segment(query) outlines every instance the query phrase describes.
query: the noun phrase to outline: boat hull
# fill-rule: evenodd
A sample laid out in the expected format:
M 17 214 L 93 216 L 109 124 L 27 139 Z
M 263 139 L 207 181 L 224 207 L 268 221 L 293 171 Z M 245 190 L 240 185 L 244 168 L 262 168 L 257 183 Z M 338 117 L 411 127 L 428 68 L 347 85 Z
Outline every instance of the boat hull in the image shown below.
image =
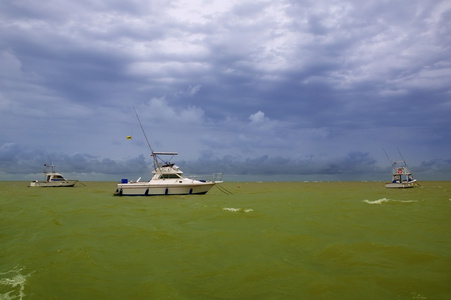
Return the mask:
M 67 180 L 63 181 L 53 181 L 49 182 L 41 181 L 43 182 L 37 181 L 32 181 L 29 185 L 29 187 L 72 187 L 79 181 L 77 180 Z
M 417 184 L 414 182 L 403 182 L 401 183 L 386 183 L 385 186 L 387 188 L 412 188 Z
M 206 194 L 217 182 L 203 182 L 188 184 L 156 184 L 147 182 L 149 183 L 132 183 L 118 184 L 117 189 L 114 195 L 121 196 L 151 196 L 174 195 L 197 195 Z

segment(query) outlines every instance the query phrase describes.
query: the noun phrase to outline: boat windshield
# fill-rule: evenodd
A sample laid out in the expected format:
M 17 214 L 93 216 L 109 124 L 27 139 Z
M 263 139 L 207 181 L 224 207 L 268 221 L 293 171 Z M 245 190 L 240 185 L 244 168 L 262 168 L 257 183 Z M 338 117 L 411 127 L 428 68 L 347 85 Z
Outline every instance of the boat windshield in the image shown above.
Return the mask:
M 53 175 L 53 178 L 52 176 L 51 181 L 64 181 L 65 179 L 60 175 Z
M 176 178 L 177 179 L 182 177 L 177 174 L 161 174 L 159 178 L 160 179 L 172 179 Z

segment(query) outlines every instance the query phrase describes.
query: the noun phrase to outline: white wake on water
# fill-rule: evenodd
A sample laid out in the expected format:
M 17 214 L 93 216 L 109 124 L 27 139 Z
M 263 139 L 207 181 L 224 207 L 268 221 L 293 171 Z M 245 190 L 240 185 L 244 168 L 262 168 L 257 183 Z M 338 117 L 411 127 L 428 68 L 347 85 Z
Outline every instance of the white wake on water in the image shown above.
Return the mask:
M 6 272 L 0 272 L 0 291 L 1 289 L 0 298 L 2 300 L 8 300 L 23 299 L 25 295 L 24 291 L 27 278 L 32 274 L 23 275 L 21 272 L 24 269 L 15 268 L 11 270 Z M 2 292 L 7 291 L 6 294 Z
M 365 200 L 361 201 L 370 204 L 380 204 L 392 202 L 408 203 L 417 202 L 414 200 L 398 200 L 383 198 L 380 199 L 372 201 L 368 200 Z
M 246 213 L 254 211 L 252 210 L 254 209 L 250 209 L 234 208 L 223 208 L 222 210 L 226 211 L 235 212 L 240 212 L 242 211 Z

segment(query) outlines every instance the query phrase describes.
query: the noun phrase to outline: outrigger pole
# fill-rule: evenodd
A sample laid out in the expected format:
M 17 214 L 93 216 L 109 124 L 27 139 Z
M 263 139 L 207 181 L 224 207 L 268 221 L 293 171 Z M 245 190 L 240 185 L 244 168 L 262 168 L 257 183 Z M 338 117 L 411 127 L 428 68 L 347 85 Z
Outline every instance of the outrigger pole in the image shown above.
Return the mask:
M 383 147 L 383 150 L 387 158 L 387 159 L 391 162 L 389 163 L 393 165 L 394 162 L 390 159 L 387 153 Z
M 154 164 L 154 168 L 160 168 L 160 166 L 158 163 L 158 155 L 175 155 L 178 153 L 172 152 L 154 152 L 152 148 L 148 138 L 143 127 L 135 108 L 134 106 L 133 108 L 134 112 L 142 130 L 144 136 L 146 140 L 148 146 L 151 152 L 151 155 L 153 159 Z
M 144 129 L 138 115 L 134 106 L 133 105 L 133 109 L 134 111 L 136 116 L 142 130 L 144 136 L 146 140 L 148 146 L 151 152 L 151 155 L 153 159 L 154 166 L 155 170 L 158 166 L 159 167 L 156 155 L 155 155 L 150 143 L 148 139 Z
M 133 107 L 133 109 L 134 111 L 141 128 L 147 143 L 149 148 L 151 151 L 151 152 L 153 156 L 154 152 L 147 137 L 142 125 L 142 124 L 136 111 L 135 107 Z
M 46 149 L 45 147 L 44 150 L 47 156 L 48 160 L 50 164 L 49 166 L 45 165 L 47 164 L 43 165 L 47 168 L 44 170 L 44 174 L 46 170 L 48 170 L 49 167 L 52 171 L 53 172 L 55 172 L 55 166 L 54 166 L 49 154 Z
M 405 165 L 407 166 L 407 164 L 402 154 L 399 149 L 400 148 L 397 148 L 398 152 L 400 155 Z

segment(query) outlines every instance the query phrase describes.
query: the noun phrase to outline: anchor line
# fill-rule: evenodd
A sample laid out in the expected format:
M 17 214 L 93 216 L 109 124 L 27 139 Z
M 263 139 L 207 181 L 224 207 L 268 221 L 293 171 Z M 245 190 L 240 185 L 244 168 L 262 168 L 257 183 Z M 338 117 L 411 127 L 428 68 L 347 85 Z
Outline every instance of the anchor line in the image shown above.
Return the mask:
M 228 190 L 220 185 L 219 184 L 215 184 L 215 185 L 219 190 L 225 194 L 230 195 L 234 194 Z

